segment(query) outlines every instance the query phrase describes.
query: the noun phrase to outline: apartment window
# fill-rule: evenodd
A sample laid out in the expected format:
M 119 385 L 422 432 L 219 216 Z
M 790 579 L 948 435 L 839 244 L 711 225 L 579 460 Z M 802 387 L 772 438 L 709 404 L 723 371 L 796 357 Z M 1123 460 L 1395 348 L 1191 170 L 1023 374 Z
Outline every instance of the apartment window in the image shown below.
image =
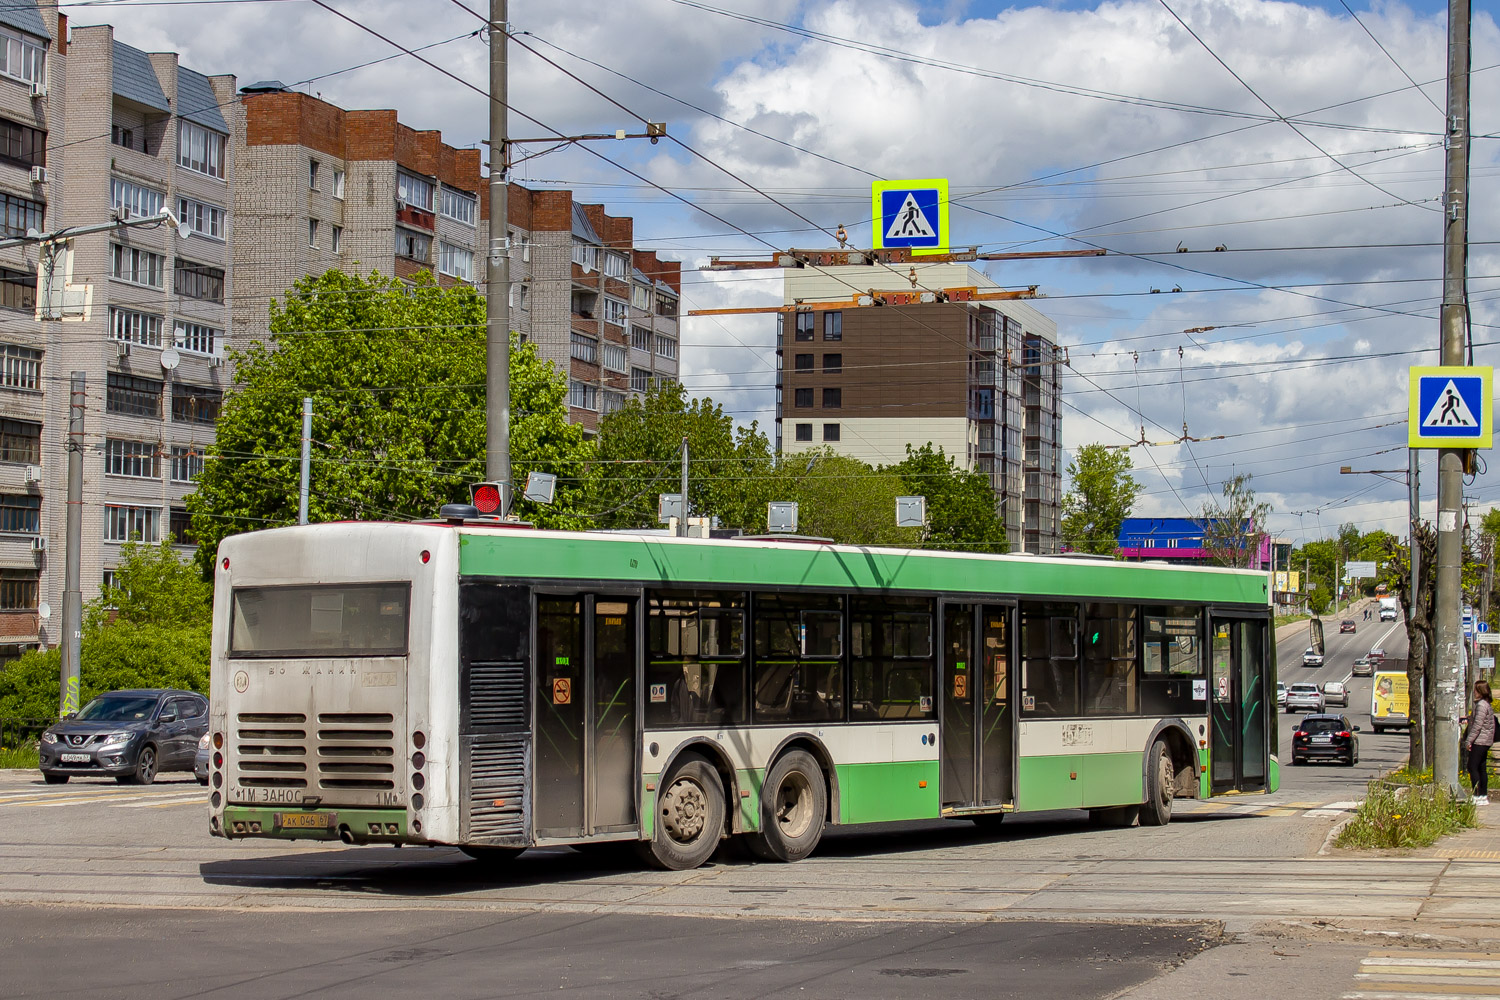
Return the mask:
M 617 372 L 627 372 L 627 352 L 623 345 L 605 342 L 601 345 L 602 353 L 602 364 L 605 369 Z
M 118 124 L 112 124 L 111 131 L 111 142 L 119 146 L 144 152 L 144 142 L 137 146 L 135 128 Z
M 826 374 L 842 374 L 842 353 L 827 353 L 823 355 L 823 372 Z
M 477 196 L 455 188 L 443 187 L 441 194 L 441 214 L 445 217 L 468 226 L 475 226 L 477 217 Z
M 797 408 L 811 408 L 814 404 L 814 390 L 809 387 L 795 389 L 794 400 L 794 406 Z
M 823 442 L 836 442 L 840 441 L 840 425 L 837 423 L 825 423 L 823 426 Z
M 626 397 L 623 393 L 606 389 L 601 392 L 601 414 L 606 414 L 616 412 L 624 408 Z
M 121 308 L 110 308 L 110 334 L 113 339 L 122 342 L 157 348 L 161 347 L 163 320 L 162 316 Z
M 395 252 L 398 256 L 426 263 L 430 258 L 431 237 L 408 229 L 397 227 L 395 231 Z
M 45 82 L 45 64 L 46 42 L 6 28 L 0 28 L 0 40 L 3 44 L 3 56 L 0 60 L 0 73 L 27 82 Z
M 0 610 L 34 611 L 38 608 L 39 572 L 32 570 L 0 570 Z
M 650 288 L 636 283 L 631 289 L 631 307 L 647 312 L 651 311 L 652 294 Z
M 513 252 L 518 251 L 519 259 L 524 262 L 529 262 L 531 258 L 531 241 L 528 235 L 512 230 L 510 234 L 512 240 Z
M 194 539 L 191 533 L 191 516 L 185 508 L 171 507 L 169 511 L 169 536 L 174 544 L 183 545 L 194 544 Z
M 598 387 L 590 384 L 578 381 L 569 381 L 569 403 L 571 407 L 588 410 L 598 410 Z
M 156 443 L 116 439 L 107 439 L 105 450 L 105 472 L 110 475 L 144 478 L 160 478 L 160 466 Z
M 0 495 L 0 532 L 37 534 L 40 529 L 40 497 L 25 495 Z
M 47 135 L 45 131 L 0 118 L 0 159 L 25 167 L 46 165 L 46 155 Z
M 163 255 L 137 248 L 128 247 L 118 244 L 111 244 L 111 277 L 134 284 L 156 288 L 163 288 L 165 260 Z
M 603 318 L 606 323 L 623 326 L 628 322 L 628 305 L 624 301 L 606 296 L 603 299 Z
M 529 286 L 521 282 L 516 282 L 511 285 L 509 300 L 511 307 L 523 310 L 529 309 Z
M 794 339 L 799 342 L 809 342 L 814 340 L 814 332 L 815 314 L 810 312 L 797 312 L 795 316 L 795 326 Z
M 142 218 L 160 214 L 164 203 L 165 196 L 162 192 L 146 186 L 111 177 L 110 186 L 110 205 L 124 218 Z
M 175 263 L 174 278 L 174 290 L 177 294 L 185 297 L 222 303 L 224 299 L 224 288 L 225 272 L 223 268 L 177 258 Z
M 225 159 L 226 137 L 222 135 L 185 120 L 179 120 L 179 166 L 220 179 L 225 178 Z
M 208 325 L 180 320 L 175 324 L 174 343 L 178 349 L 198 354 L 213 356 L 217 354 L 217 348 L 222 339 L 222 331 Z
M 794 364 L 796 372 L 812 372 L 814 369 L 814 356 L 811 354 L 796 354 Z
M 0 211 L 3 211 L 3 229 L 4 235 L 13 237 L 24 236 L 29 229 L 44 230 L 45 204 L 9 194 L 0 194 Z
M 160 508 L 122 505 L 105 505 L 105 540 L 118 542 L 133 541 L 154 544 L 159 541 L 158 533 L 160 516 Z
M 626 278 L 628 271 L 627 259 L 623 255 L 611 252 L 606 252 L 603 257 L 603 270 L 606 276 L 622 280 Z
M 332 197 L 339 199 L 344 199 L 345 195 L 345 171 L 335 169 L 332 173 Z
M 319 220 L 310 218 L 308 221 L 308 243 L 309 247 L 316 248 L 318 239 L 319 227 Z
M 330 227 L 330 252 L 337 254 L 342 252 L 342 241 L 343 227 L 334 225 Z
M 225 240 L 224 222 L 225 218 L 225 210 L 218 206 L 191 199 L 179 198 L 178 203 L 179 220 L 186 223 L 193 234 L 219 241 Z
M 595 339 L 573 331 L 571 335 L 571 344 L 570 353 L 572 358 L 589 363 L 597 363 L 597 353 L 598 343 Z
M 822 391 L 822 407 L 826 409 L 834 409 L 841 408 L 841 388 L 824 388 Z
M 630 387 L 633 392 L 644 393 L 649 390 L 651 382 L 651 371 L 637 368 L 632 368 L 630 372 Z
M 439 272 L 459 278 L 465 281 L 473 281 L 474 255 L 472 251 L 446 242 L 439 242 Z
M 429 180 L 404 172 L 398 172 L 397 181 L 397 200 L 409 206 L 429 212 L 434 210 L 434 184 Z
M 677 349 L 678 345 L 675 339 L 663 336 L 658 334 L 656 338 L 656 352 L 659 357 L 670 359 L 675 359 L 677 356 Z
M 634 349 L 650 353 L 653 336 L 650 330 L 637 326 L 631 326 L 630 331 L 630 345 Z
M 312 190 L 318 190 L 319 186 L 320 162 L 316 159 L 309 159 L 309 188 Z
M 117 373 L 109 373 L 107 377 L 106 396 L 106 412 L 152 418 L 160 418 L 163 382 Z
M 35 310 L 37 279 L 35 272 L 24 272 L 0 267 L 0 307 L 31 312 Z
M 0 419 L 0 462 L 31 464 L 37 464 L 40 459 L 41 424 L 32 422 L 7 419 Z
M 196 423 L 210 426 L 216 423 L 220 412 L 222 394 L 219 390 L 182 383 L 172 383 L 172 421 L 177 422 Z
M 674 295 L 658 292 L 656 300 L 656 314 L 666 317 L 675 317 L 678 313 L 678 300 Z
M 203 472 L 204 466 L 204 455 L 192 448 L 181 446 L 173 446 L 170 453 L 169 470 L 170 477 L 173 482 L 190 482 Z
M 587 270 L 597 270 L 599 266 L 599 248 L 575 238 L 572 244 L 572 261 Z
M 828 311 L 823 314 L 823 341 L 842 341 L 842 311 Z
M 811 442 L 813 439 L 813 425 L 809 423 L 797 423 L 795 426 L 795 440 L 801 442 Z
M 0 387 L 23 390 L 36 391 L 40 390 L 41 367 L 43 355 L 42 351 L 18 345 L 0 344 Z

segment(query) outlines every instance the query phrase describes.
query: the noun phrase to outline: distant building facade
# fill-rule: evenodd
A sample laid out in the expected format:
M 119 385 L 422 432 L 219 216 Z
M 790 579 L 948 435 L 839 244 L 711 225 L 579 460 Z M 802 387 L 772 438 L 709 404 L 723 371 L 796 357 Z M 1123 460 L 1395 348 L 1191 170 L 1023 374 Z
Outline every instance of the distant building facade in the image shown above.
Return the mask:
M 1189 565 L 1210 563 L 1214 557 L 1204 542 L 1204 521 L 1193 518 L 1133 518 L 1125 518 L 1121 524 L 1117 554 L 1125 560 L 1156 560 Z M 1273 540 L 1267 535 L 1261 535 L 1250 568 L 1271 569 L 1273 554 Z M 1248 520 L 1243 526 L 1248 533 Z

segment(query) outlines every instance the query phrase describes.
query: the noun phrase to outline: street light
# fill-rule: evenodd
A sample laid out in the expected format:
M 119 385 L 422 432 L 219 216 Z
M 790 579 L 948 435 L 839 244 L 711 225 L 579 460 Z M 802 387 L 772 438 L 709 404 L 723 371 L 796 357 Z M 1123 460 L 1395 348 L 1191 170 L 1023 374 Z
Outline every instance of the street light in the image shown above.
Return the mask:
M 1355 470 L 1350 466 L 1342 466 L 1339 473 L 1344 475 L 1361 474 L 1371 474 L 1406 484 L 1408 488 L 1409 522 L 1410 591 L 1411 599 L 1407 610 L 1409 620 L 1415 617 L 1415 605 L 1417 597 L 1419 574 L 1420 548 L 1417 538 L 1417 527 L 1419 507 L 1419 479 L 1418 450 L 1410 449 L 1409 469 L 1403 470 Z

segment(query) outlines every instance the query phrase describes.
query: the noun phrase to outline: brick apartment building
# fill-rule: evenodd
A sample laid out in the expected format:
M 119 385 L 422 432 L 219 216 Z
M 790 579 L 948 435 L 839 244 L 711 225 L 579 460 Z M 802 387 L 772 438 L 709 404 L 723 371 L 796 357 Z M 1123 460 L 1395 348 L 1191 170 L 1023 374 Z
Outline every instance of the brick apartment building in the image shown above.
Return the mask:
M 938 445 L 962 467 L 989 475 L 1006 527 L 1010 551 L 1050 554 L 1060 549 L 1060 407 L 1055 323 L 1023 301 L 989 301 L 830 309 L 826 305 L 872 287 L 895 287 L 889 271 L 863 266 L 787 270 L 778 338 L 777 447 L 786 453 L 824 446 L 879 466 L 903 461 L 907 446 Z M 919 265 L 919 285 L 924 288 L 976 287 L 998 289 L 986 276 L 964 264 Z M 798 303 L 819 302 L 818 309 L 796 308 Z
M 469 282 L 483 289 L 489 213 L 487 177 L 482 175 L 480 151 L 448 146 L 437 131 L 419 131 L 402 124 L 393 110 L 346 110 L 271 82 L 243 90 L 244 138 L 236 157 L 242 181 L 235 190 L 237 280 L 234 327 L 241 343 L 267 334 L 267 304 L 302 277 L 336 267 L 409 279 L 426 270 L 442 283 Z M 601 413 L 620 406 L 628 394 L 644 392 L 654 378 L 677 378 L 679 265 L 632 248 L 632 219 L 608 216 L 601 205 L 578 204 L 569 191 L 531 190 L 512 184 L 508 194 L 512 327 L 569 377 L 571 419 L 593 430 Z

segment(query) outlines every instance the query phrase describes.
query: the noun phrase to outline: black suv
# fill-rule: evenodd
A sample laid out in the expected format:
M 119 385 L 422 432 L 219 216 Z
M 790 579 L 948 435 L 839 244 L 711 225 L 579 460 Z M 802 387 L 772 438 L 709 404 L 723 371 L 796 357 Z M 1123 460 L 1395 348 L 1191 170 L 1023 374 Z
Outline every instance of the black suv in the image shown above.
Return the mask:
M 1300 765 L 1310 759 L 1332 759 L 1353 766 L 1359 759 L 1358 726 L 1352 726 L 1347 716 L 1331 714 L 1312 714 L 1304 717 L 1293 735 L 1292 750 L 1292 765 Z
M 79 711 L 48 728 L 40 738 L 40 768 L 48 784 L 66 783 L 71 776 L 113 776 L 119 783 L 150 784 L 160 771 L 192 771 L 198 740 L 208 730 L 208 702 L 203 696 L 179 689 L 116 690 L 96 697 Z

